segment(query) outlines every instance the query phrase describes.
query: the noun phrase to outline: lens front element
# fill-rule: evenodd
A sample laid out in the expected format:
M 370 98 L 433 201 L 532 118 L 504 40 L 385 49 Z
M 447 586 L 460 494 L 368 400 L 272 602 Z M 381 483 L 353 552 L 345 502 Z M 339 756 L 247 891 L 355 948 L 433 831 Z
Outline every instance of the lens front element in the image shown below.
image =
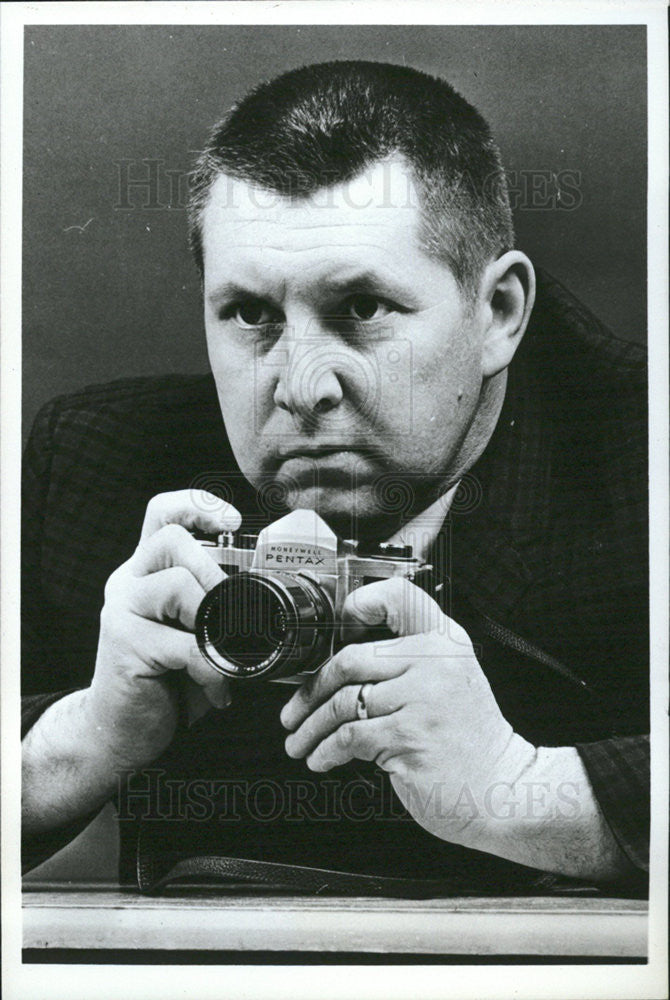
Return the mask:
M 299 671 L 314 669 L 326 658 L 331 647 L 333 628 L 333 608 L 327 592 L 312 579 L 301 574 L 250 571 L 240 573 L 224 580 L 206 595 L 201 604 L 196 619 L 196 636 L 200 650 L 211 665 L 226 676 L 242 679 L 266 678 L 291 675 Z

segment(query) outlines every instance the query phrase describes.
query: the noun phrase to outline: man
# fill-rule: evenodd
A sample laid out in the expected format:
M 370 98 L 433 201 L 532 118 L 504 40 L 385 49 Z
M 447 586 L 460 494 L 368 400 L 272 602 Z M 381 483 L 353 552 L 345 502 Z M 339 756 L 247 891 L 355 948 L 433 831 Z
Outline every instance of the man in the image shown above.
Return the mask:
M 616 341 L 565 292 L 543 277 L 534 314 L 536 279 L 530 260 L 515 247 L 501 162 L 485 122 L 449 85 L 407 68 L 344 61 L 293 71 L 255 90 L 214 130 L 193 177 L 190 239 L 201 274 L 208 350 L 225 436 L 206 379 L 137 380 L 101 388 L 53 405 L 38 420 L 27 454 L 24 593 L 26 705 L 23 818 L 33 860 L 63 844 L 108 800 L 117 794 L 128 866 L 131 847 L 143 889 L 180 877 L 245 877 L 285 884 L 286 869 L 258 867 L 272 861 L 321 872 L 299 884 L 411 893 L 461 884 L 483 888 L 543 884 L 539 872 L 639 889 L 644 862 L 646 671 L 643 366 L 633 347 Z M 313 509 L 342 537 L 408 543 L 434 566 L 441 583 L 434 599 L 407 582 L 376 582 L 348 595 L 343 617 L 362 629 L 385 625 L 393 638 L 359 635 L 290 696 L 284 685 L 229 685 L 199 653 L 192 633 L 200 601 L 223 575 L 190 531 L 218 532 L 270 522 L 288 510 Z M 107 576 L 99 633 L 96 618 Z

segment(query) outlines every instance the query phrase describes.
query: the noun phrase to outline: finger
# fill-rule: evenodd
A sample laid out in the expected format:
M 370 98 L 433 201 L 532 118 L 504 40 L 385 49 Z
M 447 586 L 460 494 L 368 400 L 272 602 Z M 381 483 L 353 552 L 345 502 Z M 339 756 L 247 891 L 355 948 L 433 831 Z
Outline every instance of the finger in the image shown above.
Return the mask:
M 189 571 L 182 567 L 175 567 L 152 574 L 137 581 L 133 598 L 132 610 L 138 615 L 152 621 L 162 623 L 178 621 L 191 631 L 195 628 L 195 619 L 204 591 Z M 230 702 L 228 679 L 211 667 L 211 673 L 203 673 L 203 693 L 209 704 L 219 708 L 226 707 Z M 198 662 L 203 657 L 196 645 Z M 189 647 L 189 663 L 192 658 L 192 647 Z
M 334 657 L 300 687 L 281 711 L 280 720 L 286 729 L 295 730 L 317 707 L 328 699 L 339 689 L 347 685 L 368 682 L 375 683 L 399 676 L 407 669 L 408 662 L 401 654 L 390 657 L 383 656 L 384 640 L 376 643 L 365 643 L 349 645 L 340 650 Z M 391 640 L 395 645 L 396 640 Z
M 396 635 L 403 636 L 432 631 L 440 627 L 445 617 L 438 604 L 424 591 L 403 577 L 392 577 L 353 590 L 347 597 L 343 607 L 342 619 L 345 623 L 349 621 L 366 625 L 384 625 Z
M 231 703 L 230 684 L 227 678 L 222 675 L 218 677 L 218 679 L 210 683 L 203 685 L 202 689 L 207 699 L 214 707 L 222 709 L 228 707 Z
M 142 618 L 136 618 L 131 626 L 134 633 L 133 643 L 136 651 L 136 656 L 146 664 L 147 676 L 157 673 L 165 673 L 171 671 L 184 670 L 193 681 L 204 689 L 215 689 L 220 683 L 222 675 L 206 661 L 200 652 L 194 635 L 188 632 L 183 632 L 170 626 Z
M 157 622 L 178 622 L 190 631 L 194 630 L 197 611 L 206 591 L 188 569 L 182 566 L 176 566 L 161 570 L 133 581 L 130 599 L 130 610 L 139 616 Z
M 323 741 L 306 760 L 307 765 L 312 771 L 323 772 L 337 766 L 341 766 L 355 759 L 370 761 L 376 761 L 388 747 L 390 736 L 389 716 L 383 716 L 379 718 L 345 723 Z
M 343 724 L 357 719 L 358 700 L 361 684 L 340 688 L 334 695 L 307 717 L 300 727 L 286 739 L 285 746 L 288 756 L 295 758 L 305 757 Z M 403 678 L 396 678 L 390 681 L 370 685 L 366 693 L 366 706 L 369 718 L 379 717 L 391 714 L 403 707 Z
M 211 684 L 200 686 L 193 682 L 190 677 L 187 677 L 186 691 L 185 696 L 189 726 L 203 716 L 213 707 L 220 709 L 227 708 L 231 701 L 227 679 L 223 677 Z
M 232 505 L 207 491 L 193 489 L 158 494 L 149 501 L 145 514 L 141 537 L 145 538 L 168 524 L 180 524 L 186 528 L 197 529 L 209 533 L 237 530 L 241 523 L 241 515 Z
M 207 552 L 182 525 L 168 524 L 153 534 L 142 539 L 129 563 L 130 570 L 133 575 L 139 577 L 173 567 L 181 566 L 188 570 L 207 593 L 226 576 Z

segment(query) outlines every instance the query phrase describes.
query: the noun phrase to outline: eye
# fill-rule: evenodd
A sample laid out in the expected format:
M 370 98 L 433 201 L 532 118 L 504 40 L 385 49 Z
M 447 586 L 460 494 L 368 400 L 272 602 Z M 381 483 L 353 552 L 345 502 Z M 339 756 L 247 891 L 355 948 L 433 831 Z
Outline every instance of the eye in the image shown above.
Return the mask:
M 346 311 L 349 318 L 362 322 L 380 319 L 388 315 L 392 311 L 389 305 L 381 299 L 376 296 L 371 294 L 360 293 L 352 296 L 348 299 L 345 305 Z
M 229 315 L 240 327 L 247 328 L 251 328 L 269 325 L 278 322 L 278 317 L 276 311 L 272 310 L 266 303 L 259 299 L 249 299 L 234 305 L 229 311 Z

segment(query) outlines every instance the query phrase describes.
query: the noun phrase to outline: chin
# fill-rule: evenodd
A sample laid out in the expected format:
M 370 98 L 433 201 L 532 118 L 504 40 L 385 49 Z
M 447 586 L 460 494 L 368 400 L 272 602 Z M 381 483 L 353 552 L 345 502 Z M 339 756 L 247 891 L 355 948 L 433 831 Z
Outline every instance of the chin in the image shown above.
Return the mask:
M 340 538 L 348 538 L 360 540 L 383 540 L 395 532 L 405 518 L 405 511 L 380 506 L 377 497 L 371 495 L 371 491 L 360 488 L 356 491 L 325 489 L 320 486 L 293 491 L 288 498 L 287 506 L 292 510 L 303 509 L 313 509 Z

